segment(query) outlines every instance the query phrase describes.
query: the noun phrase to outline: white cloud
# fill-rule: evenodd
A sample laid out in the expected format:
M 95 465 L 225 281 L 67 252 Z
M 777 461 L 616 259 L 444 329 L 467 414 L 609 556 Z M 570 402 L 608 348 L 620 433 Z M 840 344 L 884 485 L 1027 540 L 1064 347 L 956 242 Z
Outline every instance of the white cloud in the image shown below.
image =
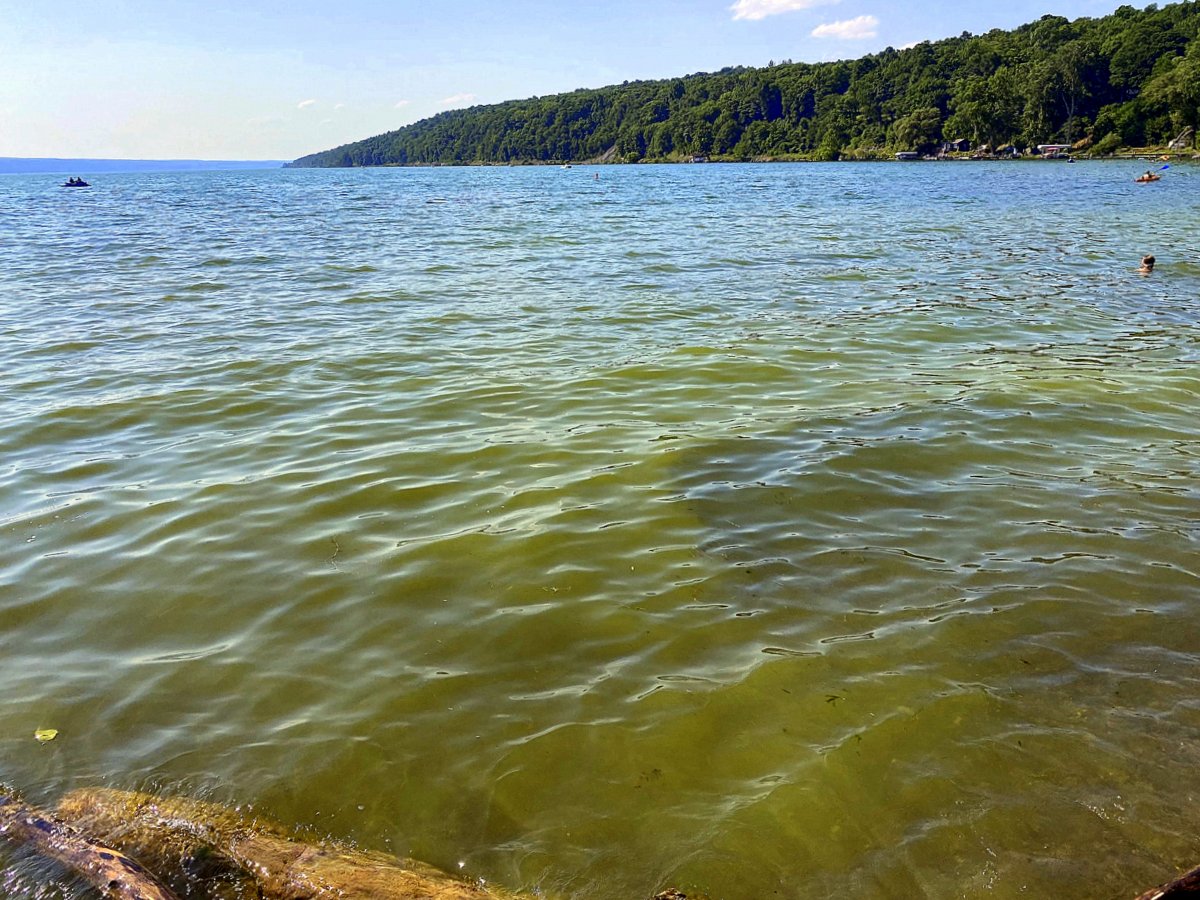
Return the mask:
M 316 104 L 318 100 L 312 99 L 306 99 L 297 104 L 297 109 L 304 109 L 312 106 Z
M 466 103 L 471 103 L 476 99 L 476 95 L 472 93 L 459 93 L 446 98 L 440 101 L 441 105 L 454 105 Z
M 873 15 L 863 15 L 852 19 L 823 24 L 817 27 L 811 32 L 811 36 L 821 38 L 833 38 L 845 40 L 858 40 L 876 37 L 879 20 Z
M 334 110 L 340 110 L 346 107 L 345 103 L 340 102 L 334 105 Z
M 769 16 L 811 8 L 817 6 L 840 2 L 840 0 L 738 0 L 729 8 L 734 14 L 733 19 L 760 20 Z
M 394 108 L 399 109 L 403 108 L 410 105 L 411 101 L 407 99 L 403 99 L 398 101 L 394 104 Z

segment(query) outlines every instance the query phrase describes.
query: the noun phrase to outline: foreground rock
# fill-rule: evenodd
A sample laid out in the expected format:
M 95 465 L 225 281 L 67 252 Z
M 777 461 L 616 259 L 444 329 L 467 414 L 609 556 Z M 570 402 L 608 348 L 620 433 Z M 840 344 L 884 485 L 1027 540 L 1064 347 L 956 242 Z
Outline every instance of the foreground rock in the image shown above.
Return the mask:
M 1172 900 L 1183 897 L 1200 897 L 1200 867 L 1197 867 L 1164 884 L 1140 894 L 1135 900 Z
M 46 814 L 0 790 L 0 834 L 43 855 L 59 861 L 96 887 L 103 897 L 113 900 L 178 900 L 175 894 L 161 883 L 137 862 L 118 850 L 87 837 L 59 819 Z
M 147 794 L 97 788 L 72 791 L 61 800 L 56 810 L 59 817 L 80 830 L 137 858 L 149 869 L 165 874 L 205 871 L 204 882 L 219 881 L 229 886 L 230 896 L 260 897 L 269 900 L 518 900 L 518 895 L 492 891 L 462 881 L 422 863 L 330 844 L 312 845 L 295 840 L 277 826 L 253 820 L 223 806 L 179 797 L 158 797 Z M 253 880 L 253 893 L 244 892 L 246 881 Z

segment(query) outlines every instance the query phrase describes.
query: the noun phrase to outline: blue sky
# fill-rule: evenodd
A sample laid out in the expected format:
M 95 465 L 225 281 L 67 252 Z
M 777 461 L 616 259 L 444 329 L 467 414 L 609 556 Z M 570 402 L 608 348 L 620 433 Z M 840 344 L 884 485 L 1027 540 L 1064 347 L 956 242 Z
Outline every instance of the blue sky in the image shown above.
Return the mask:
M 1049 13 L 1072 17 L 1105 15 L 1121 4 L 1115 0 L 963 0 L 953 3 L 917 3 L 892 0 L 607 0 L 600 4 L 542 0 L 428 0 L 72 0 L 0 0 L 0 156 L 135 158 L 289 159 L 393 129 L 446 109 L 610 84 L 789 59 L 810 62 L 843 58 L 958 34 L 1014 27 Z

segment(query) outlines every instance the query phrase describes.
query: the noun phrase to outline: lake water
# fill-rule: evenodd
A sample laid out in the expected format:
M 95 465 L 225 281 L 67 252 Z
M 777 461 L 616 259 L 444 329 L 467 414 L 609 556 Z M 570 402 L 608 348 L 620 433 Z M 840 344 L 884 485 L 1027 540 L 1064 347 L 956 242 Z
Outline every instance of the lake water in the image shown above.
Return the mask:
M 1134 185 L 1139 163 L 964 163 L 259 171 L 97 176 L 88 190 L 62 190 L 53 176 L 0 177 L 0 780 L 45 806 L 71 787 L 97 784 L 184 793 L 253 808 L 283 823 L 559 900 L 640 900 L 669 885 L 704 890 L 715 900 L 786 898 L 1127 897 L 1200 860 L 1200 438 L 1200 169 L 1174 164 L 1157 185 Z M 77 884 L 1 847 L 10 892 L 49 898 L 86 896 Z M 1159 257 L 1151 277 L 1133 273 L 1143 252 Z

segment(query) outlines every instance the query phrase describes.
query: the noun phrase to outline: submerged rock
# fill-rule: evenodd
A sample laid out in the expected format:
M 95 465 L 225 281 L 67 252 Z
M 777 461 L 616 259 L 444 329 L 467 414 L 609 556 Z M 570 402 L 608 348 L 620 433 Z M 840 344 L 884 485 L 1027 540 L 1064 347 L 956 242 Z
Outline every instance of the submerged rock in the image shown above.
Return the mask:
M 60 800 L 56 814 L 79 829 L 140 859 L 151 869 L 161 873 L 209 870 L 204 880 L 216 879 L 232 885 L 252 880 L 256 894 L 243 894 L 270 900 L 468 900 L 519 900 L 518 895 L 494 892 L 460 880 L 433 867 L 383 854 L 359 851 L 336 844 L 309 844 L 293 839 L 281 827 L 249 818 L 224 806 L 180 797 L 166 797 L 109 789 L 96 788 L 75 790 Z
M 0 834 L 64 864 L 93 885 L 109 900 L 178 900 L 177 896 L 136 861 L 117 849 L 103 844 L 81 833 L 60 819 L 46 814 L 0 790 Z

